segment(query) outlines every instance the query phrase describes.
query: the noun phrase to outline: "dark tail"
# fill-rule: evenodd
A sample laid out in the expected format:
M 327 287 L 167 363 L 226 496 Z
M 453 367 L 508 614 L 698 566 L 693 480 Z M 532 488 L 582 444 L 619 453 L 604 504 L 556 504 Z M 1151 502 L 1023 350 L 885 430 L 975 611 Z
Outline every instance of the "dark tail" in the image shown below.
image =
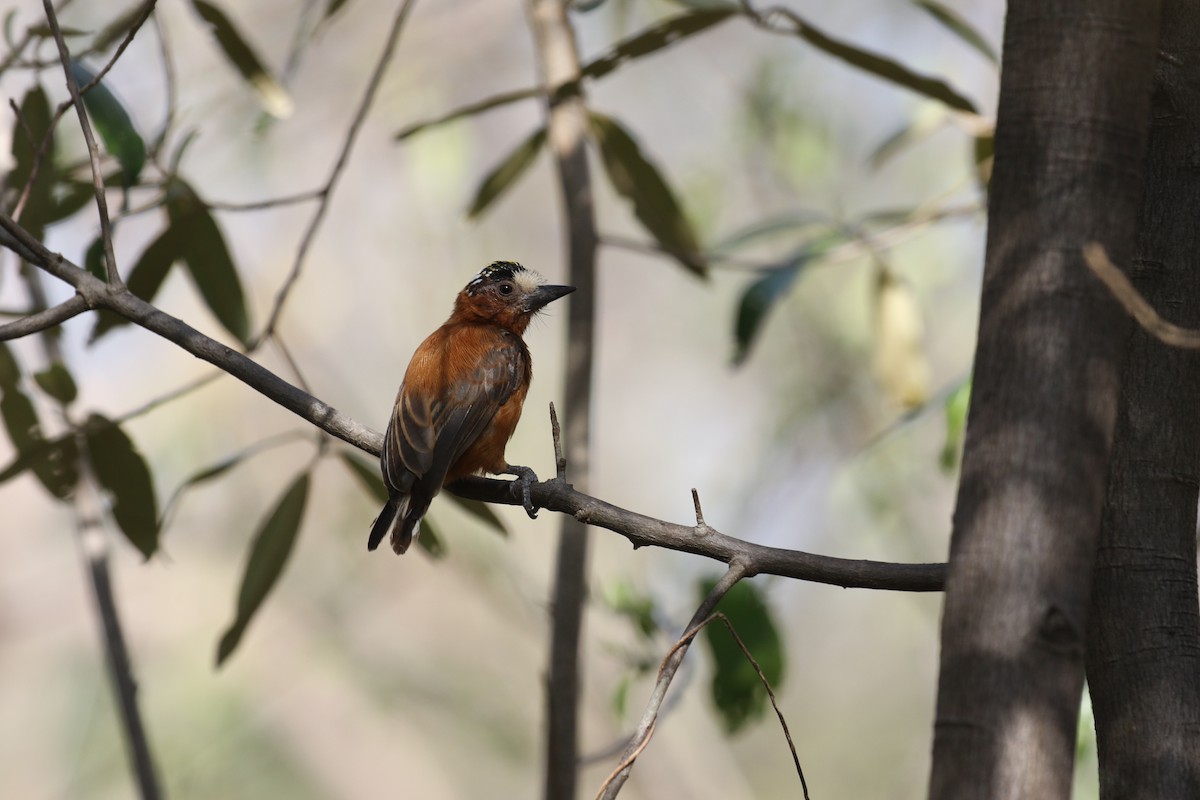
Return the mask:
M 389 499 L 373 523 L 368 542 L 368 551 L 374 551 L 377 547 L 395 520 L 400 502 L 404 498 L 397 496 Z
M 430 504 L 431 498 L 420 497 L 414 494 L 409 494 L 399 511 L 400 516 L 392 531 L 391 545 L 395 553 L 404 554 L 419 533 L 420 523 Z

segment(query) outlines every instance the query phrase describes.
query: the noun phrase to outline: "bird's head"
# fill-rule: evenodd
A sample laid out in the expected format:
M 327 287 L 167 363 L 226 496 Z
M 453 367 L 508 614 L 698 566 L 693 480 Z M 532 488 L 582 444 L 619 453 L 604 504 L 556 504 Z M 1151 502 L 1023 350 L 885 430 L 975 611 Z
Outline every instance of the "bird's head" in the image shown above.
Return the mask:
M 549 303 L 574 291 L 574 286 L 549 285 L 540 274 L 515 262 L 497 261 L 484 268 L 459 294 L 455 306 L 456 316 L 472 316 L 490 321 L 510 329 L 519 335 L 523 333 L 533 315 Z

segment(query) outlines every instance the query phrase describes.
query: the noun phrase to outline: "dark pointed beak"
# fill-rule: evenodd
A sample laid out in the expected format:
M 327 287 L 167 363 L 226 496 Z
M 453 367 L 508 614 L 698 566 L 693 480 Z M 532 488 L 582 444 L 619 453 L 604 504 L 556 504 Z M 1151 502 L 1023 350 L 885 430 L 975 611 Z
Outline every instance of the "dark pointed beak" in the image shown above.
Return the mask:
M 527 299 L 527 308 L 529 312 L 536 312 L 551 302 L 575 291 L 576 287 L 559 285 L 543 285 L 530 293 Z

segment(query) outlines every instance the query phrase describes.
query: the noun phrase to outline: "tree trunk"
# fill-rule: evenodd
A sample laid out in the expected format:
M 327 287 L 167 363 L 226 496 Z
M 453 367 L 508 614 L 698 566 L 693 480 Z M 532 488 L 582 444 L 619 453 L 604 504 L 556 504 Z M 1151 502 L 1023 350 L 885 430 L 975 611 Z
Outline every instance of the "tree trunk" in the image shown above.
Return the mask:
M 1081 247 L 1099 241 L 1117 263 L 1126 263 L 1133 251 L 1158 31 L 1158 3 L 1133 0 L 1012 0 L 1007 17 L 975 377 L 951 547 L 942 629 L 942 648 L 930 794 L 933 799 L 1069 798 L 1092 572 L 1119 396 L 1124 347 L 1131 323 L 1083 263 Z
M 1200 798 L 1200 606 L 1197 601 L 1196 514 L 1200 467 L 1200 417 L 1195 406 L 1200 393 L 1200 352 L 1171 349 L 1136 327 L 1131 333 L 1107 497 L 1096 562 L 1086 664 L 1096 718 L 1103 798 Z M 1144 196 L 1132 276 L 1136 286 L 1167 320 L 1189 327 L 1200 325 L 1200 233 L 1195 218 L 1200 202 L 1197 144 L 1200 139 L 1200 68 L 1195 55 L 1200 36 L 1200 10 L 1195 3 L 1168 0 L 1163 5 L 1160 48 L 1164 54 L 1156 68 Z

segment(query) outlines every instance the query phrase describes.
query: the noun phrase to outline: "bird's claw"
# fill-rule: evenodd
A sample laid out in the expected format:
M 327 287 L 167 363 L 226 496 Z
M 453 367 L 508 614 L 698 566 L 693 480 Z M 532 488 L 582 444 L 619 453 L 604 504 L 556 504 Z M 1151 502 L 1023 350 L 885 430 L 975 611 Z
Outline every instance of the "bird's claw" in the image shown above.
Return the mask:
M 531 494 L 531 488 L 534 483 L 538 482 L 538 478 L 535 472 L 530 468 L 522 466 L 509 465 L 505 473 L 517 476 L 515 483 L 520 485 L 522 493 L 523 506 L 530 519 L 536 519 L 538 510 L 532 501 Z

